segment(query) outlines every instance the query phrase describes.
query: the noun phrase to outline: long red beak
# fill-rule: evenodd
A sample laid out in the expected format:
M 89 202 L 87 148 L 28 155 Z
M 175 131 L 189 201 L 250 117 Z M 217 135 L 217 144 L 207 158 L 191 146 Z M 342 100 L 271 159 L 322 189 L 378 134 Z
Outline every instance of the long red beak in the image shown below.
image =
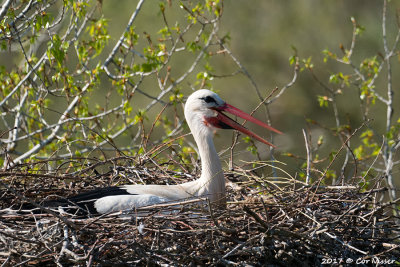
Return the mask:
M 215 109 L 219 114 L 215 117 L 205 118 L 207 122 L 216 127 L 226 129 L 235 129 L 249 136 L 254 138 L 259 141 L 270 146 L 275 147 L 275 146 L 261 137 L 254 133 L 249 130 L 235 121 L 223 114 L 222 111 L 232 114 L 259 125 L 269 130 L 277 133 L 282 134 L 280 131 L 262 122 L 241 110 L 229 104 L 225 103 L 222 107 L 216 108 Z

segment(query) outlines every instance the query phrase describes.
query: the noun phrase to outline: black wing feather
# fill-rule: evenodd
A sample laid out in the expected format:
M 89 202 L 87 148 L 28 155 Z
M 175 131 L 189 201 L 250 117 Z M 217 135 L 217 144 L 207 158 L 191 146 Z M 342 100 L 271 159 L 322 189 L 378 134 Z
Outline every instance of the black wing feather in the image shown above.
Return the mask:
M 55 200 L 47 201 L 41 203 L 44 207 L 55 208 L 62 207 L 65 212 L 81 216 L 81 215 L 85 216 L 98 214 L 98 213 L 94 206 L 95 201 L 103 197 L 109 196 L 124 195 L 134 195 L 129 193 L 128 193 L 126 189 L 122 187 L 115 186 L 111 187 L 100 188 L 96 189 L 73 196 L 66 198 L 60 198 Z M 23 205 L 22 209 L 25 210 L 34 208 L 30 203 Z M 40 213 L 42 212 L 36 209 L 32 212 L 36 213 Z

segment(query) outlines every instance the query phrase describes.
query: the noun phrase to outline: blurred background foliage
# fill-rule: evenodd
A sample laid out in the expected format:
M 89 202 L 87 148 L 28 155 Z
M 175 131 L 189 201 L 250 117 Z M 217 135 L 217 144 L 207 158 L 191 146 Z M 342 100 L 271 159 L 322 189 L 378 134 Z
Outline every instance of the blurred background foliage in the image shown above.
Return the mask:
M 388 149 L 398 143 L 399 113 L 400 56 L 398 42 L 391 59 L 394 110 L 391 125 L 387 130 L 387 106 L 377 99 L 375 93 L 386 99 L 388 89 L 387 66 L 383 65 L 385 52 L 382 34 L 383 1 L 319 1 L 315 0 L 289 1 L 272 0 L 268 1 L 145 1 L 130 30 L 125 32 L 124 47 L 117 50 L 111 72 L 122 77 L 113 80 L 102 67 L 124 31 L 138 1 L 107 1 L 37 1 L 36 8 L 49 4 L 30 27 L 37 28 L 36 33 L 24 36 L 32 45 L 22 44 L 28 50 L 36 52 L 24 55 L 14 35 L 12 42 L 5 32 L 12 32 L 10 12 L 2 21 L 1 30 L 2 50 L 0 54 L 2 86 L 0 90 L 0 99 L 5 98 L 29 69 L 27 60 L 34 65 L 43 53 L 54 59 L 37 70 L 42 72 L 35 81 L 26 81 L 24 91 L 34 90 L 28 104 L 19 110 L 26 114 L 26 121 L 21 127 L 20 136 L 57 122 L 74 97 L 80 95 L 84 89 L 89 91 L 68 113 L 68 117 L 90 117 L 122 105 L 113 115 L 63 126 L 54 139 L 27 157 L 22 156 L 50 135 L 52 128 L 18 142 L 10 143 L 10 131 L 14 124 L 23 90 L 8 100 L 2 107 L 3 159 L 2 165 L 6 164 L 5 150 L 12 159 L 31 160 L 53 158 L 58 159 L 81 156 L 103 158 L 121 154 L 134 155 L 147 152 L 146 136 L 151 130 L 150 143 L 165 142 L 189 131 L 183 126 L 182 103 L 192 91 L 203 87 L 215 90 L 222 98 L 249 113 L 261 102 L 257 88 L 262 98 L 266 97 L 276 88 L 275 96 L 293 80 L 297 62 L 299 71 L 294 83 L 266 108 L 260 108 L 254 115 L 262 120 L 269 120 L 271 124 L 286 134 L 272 137 L 277 148 L 271 157 L 269 148 L 255 144 L 251 140 L 239 138 L 240 144 L 235 147 L 235 159 L 248 161 L 256 159 L 267 160 L 276 159 L 285 164 L 282 168 L 299 179 L 306 179 L 307 167 L 312 168 L 312 181 L 323 175 L 330 184 L 353 178 L 360 182 L 367 182 L 368 176 L 376 177 L 385 173 L 385 160 L 379 154 L 385 139 Z M 389 1 L 387 5 L 386 28 L 387 42 L 390 49 L 398 41 L 400 1 Z M 190 165 L 195 148 L 188 137 L 175 140 L 177 146 L 172 146 L 165 152 Z M 232 139 L 227 137 L 230 133 L 218 133 L 216 140 L 224 161 L 229 162 Z M 50 31 L 45 31 L 47 21 L 56 21 L 57 13 L 64 6 L 66 20 L 49 42 Z M 218 38 L 213 39 L 193 71 L 181 82 L 175 85 L 176 80 L 189 69 L 206 44 L 213 30 Z M 77 27 L 72 30 L 84 32 L 75 40 L 72 32 L 67 42 L 61 38 L 69 23 L 83 23 L 87 19 L 84 29 Z M 379 73 L 373 84 L 372 92 L 368 87 L 363 91 L 360 79 L 355 73 L 355 68 L 370 78 Z M 185 50 L 166 60 L 164 53 L 171 48 L 170 35 Z M 159 82 L 165 78 L 165 87 L 172 86 L 150 109 L 149 105 L 160 93 Z M 344 59 L 353 42 L 353 31 L 357 31 L 350 66 L 349 62 L 340 63 L 335 59 Z M 307 152 L 303 128 L 309 141 L 312 159 L 307 163 Z M 398 181 L 399 164 L 392 164 L 391 172 Z M 182 38 L 182 30 L 192 22 L 193 26 Z M 137 72 L 150 73 L 155 70 L 150 77 L 130 74 Z M 381 159 L 373 167 L 376 171 L 368 169 L 377 157 Z M 137 60 L 125 69 L 122 62 Z M 271 137 L 257 128 L 252 129 L 265 137 Z M 393 162 L 397 163 L 399 156 L 393 151 Z M 349 148 L 341 146 L 350 137 Z M 111 137 L 122 129 L 125 134 Z M 242 70 L 229 53 L 242 64 Z M 202 25 L 201 20 L 216 22 Z M 20 1 L 20 10 L 27 2 Z M 157 117 L 168 102 L 168 107 Z M 75 13 L 76 21 L 69 19 Z M 336 156 L 341 147 L 343 151 Z

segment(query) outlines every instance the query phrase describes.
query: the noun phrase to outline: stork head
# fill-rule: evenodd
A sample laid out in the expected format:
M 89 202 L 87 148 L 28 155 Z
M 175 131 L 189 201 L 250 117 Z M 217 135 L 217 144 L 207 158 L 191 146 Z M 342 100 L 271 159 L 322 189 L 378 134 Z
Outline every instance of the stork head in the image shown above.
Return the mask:
M 223 112 L 229 113 L 242 118 L 248 121 L 250 121 L 276 133 L 281 133 L 281 132 L 262 122 L 241 110 L 225 102 L 215 93 L 206 89 L 202 89 L 195 92 L 189 96 L 185 105 L 185 116 L 192 133 L 202 133 L 206 134 L 212 132 L 217 128 L 228 129 L 235 129 L 266 144 L 274 147 L 275 146 L 236 122 L 230 118 L 226 116 Z

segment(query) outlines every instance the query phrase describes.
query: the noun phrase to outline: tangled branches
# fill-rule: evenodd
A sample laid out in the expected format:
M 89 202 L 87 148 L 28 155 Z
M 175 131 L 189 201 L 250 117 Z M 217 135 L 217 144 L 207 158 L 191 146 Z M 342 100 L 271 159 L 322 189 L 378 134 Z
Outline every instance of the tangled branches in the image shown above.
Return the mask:
M 388 189 L 379 184 L 365 192 L 353 185 L 314 188 L 300 185 L 295 180 L 279 181 L 257 176 L 250 170 L 240 169 L 226 175 L 230 182 L 228 209 L 220 210 L 202 198 L 184 201 L 178 205 L 161 204 L 136 210 L 86 218 L 80 218 L 61 213 L 57 217 L 50 214 L 10 214 L 3 210 L 12 206 L 14 210 L 23 201 L 13 192 L 2 189 L 1 199 L 3 211 L 1 215 L 1 257 L 3 262 L 11 265 L 32 264 L 71 264 L 92 266 L 96 264 L 111 265 L 133 265 L 154 264 L 191 265 L 246 264 L 257 265 L 272 264 L 277 266 L 292 265 L 314 266 L 328 263 L 357 261 L 365 263 L 376 261 L 384 261 L 393 263 L 399 259 L 399 231 L 395 224 L 396 219 L 388 208 L 393 202 L 383 203 L 377 199 Z M 1 173 L 21 195 L 38 200 L 81 190 L 88 184 L 106 185 L 111 182 L 117 184 L 126 182 L 173 183 L 195 178 L 195 174 L 186 174 L 169 171 L 167 166 L 149 168 L 146 163 L 139 164 L 134 158 L 117 158 L 90 166 L 76 178 L 76 174 L 68 177 L 53 173 L 53 179 L 58 177 L 57 189 L 49 190 L 48 174 L 31 175 L 22 168 L 16 168 L 10 173 Z M 36 186 L 29 189 L 30 182 Z

